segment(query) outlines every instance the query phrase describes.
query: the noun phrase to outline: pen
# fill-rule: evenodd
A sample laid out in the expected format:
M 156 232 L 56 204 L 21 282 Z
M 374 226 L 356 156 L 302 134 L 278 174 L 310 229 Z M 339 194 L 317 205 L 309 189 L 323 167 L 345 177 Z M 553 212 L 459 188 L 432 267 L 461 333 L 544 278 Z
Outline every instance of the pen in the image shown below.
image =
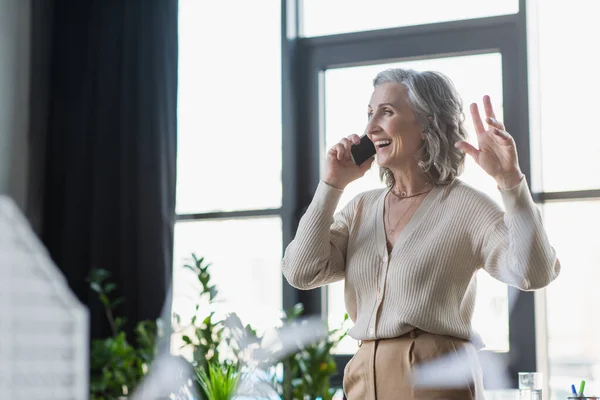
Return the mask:
M 579 396 L 583 396 L 584 395 L 585 381 L 586 380 L 582 380 L 580 386 Z
M 571 385 L 572 394 L 575 396 L 577 396 L 577 392 L 574 384 Z

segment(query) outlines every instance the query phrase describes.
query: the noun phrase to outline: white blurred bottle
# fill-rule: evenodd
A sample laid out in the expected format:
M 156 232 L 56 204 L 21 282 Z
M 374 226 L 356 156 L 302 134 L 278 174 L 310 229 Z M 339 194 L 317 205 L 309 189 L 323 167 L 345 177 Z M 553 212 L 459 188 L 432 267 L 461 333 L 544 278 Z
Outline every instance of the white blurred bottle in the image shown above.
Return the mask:
M 543 379 L 542 373 L 534 372 L 520 372 L 519 375 L 518 385 L 519 387 L 519 400 L 542 400 L 542 395 Z

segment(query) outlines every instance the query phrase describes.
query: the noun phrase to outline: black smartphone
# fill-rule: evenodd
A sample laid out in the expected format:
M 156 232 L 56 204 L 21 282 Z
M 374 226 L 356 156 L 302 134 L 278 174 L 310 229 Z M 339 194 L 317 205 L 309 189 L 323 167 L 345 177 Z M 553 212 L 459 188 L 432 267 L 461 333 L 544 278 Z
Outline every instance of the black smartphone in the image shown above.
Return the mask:
M 372 141 L 368 138 L 367 134 L 363 134 L 360 139 L 360 144 L 351 146 L 351 155 L 354 162 L 358 165 L 360 165 L 376 154 L 376 149 Z

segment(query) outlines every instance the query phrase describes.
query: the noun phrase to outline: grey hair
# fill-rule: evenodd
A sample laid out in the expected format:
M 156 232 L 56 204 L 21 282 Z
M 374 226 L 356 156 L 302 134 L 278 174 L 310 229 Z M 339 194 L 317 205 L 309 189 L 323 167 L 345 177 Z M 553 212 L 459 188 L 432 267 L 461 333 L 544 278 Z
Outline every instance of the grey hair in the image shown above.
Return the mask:
M 465 153 L 454 146 L 457 141 L 466 140 L 467 134 L 462 100 L 453 83 L 447 76 L 439 72 L 431 71 L 425 71 L 421 72 L 410 69 L 389 69 L 381 72 L 376 76 L 373 82 L 374 87 L 387 83 L 396 83 L 404 85 L 408 90 L 409 102 L 418 122 L 424 126 L 424 141 L 422 149 L 422 158 L 419 162 L 419 166 L 426 174 L 432 183 L 440 185 L 448 184 L 461 174 L 464 168 Z M 380 172 L 380 177 L 390 188 L 396 183 L 393 174 L 388 168 L 381 167 Z

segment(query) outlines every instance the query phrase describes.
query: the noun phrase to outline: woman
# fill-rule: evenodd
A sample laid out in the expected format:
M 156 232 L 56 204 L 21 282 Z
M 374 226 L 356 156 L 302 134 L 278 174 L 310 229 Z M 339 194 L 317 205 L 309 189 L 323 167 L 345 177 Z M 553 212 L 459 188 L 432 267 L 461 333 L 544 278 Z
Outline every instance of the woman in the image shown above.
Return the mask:
M 478 149 L 467 143 L 461 99 L 451 81 L 441 73 L 393 69 L 378 73 L 368 108 L 367 136 L 375 144 L 377 161 L 387 188 L 361 193 L 334 216 L 342 190 L 351 182 L 363 176 L 372 164 L 373 158 L 358 167 L 351 159 L 351 145 L 360 143 L 357 134 L 344 138 L 327 152 L 326 171 L 310 205 L 301 220 L 295 237 L 286 250 L 282 263 L 283 272 L 290 285 L 300 289 L 310 289 L 345 279 L 345 306 L 354 324 L 349 333 L 361 346 L 345 368 L 344 390 L 349 400 L 372 399 L 465 399 L 482 398 L 482 380 L 478 365 L 458 381 L 438 387 L 416 385 L 411 374 L 418 366 L 441 357 L 457 357 L 461 354 L 473 355 L 481 344 L 471 325 L 476 293 L 476 273 L 481 267 L 496 279 L 523 290 L 543 288 L 558 276 L 560 265 L 543 229 L 541 217 L 530 195 L 527 184 L 520 170 L 514 140 L 495 117 L 489 96 L 483 97 L 487 128 L 481 119 L 477 104 L 470 108 L 478 140 Z M 473 157 L 477 164 L 496 180 L 506 211 L 485 195 L 457 179 L 463 168 L 465 153 Z

